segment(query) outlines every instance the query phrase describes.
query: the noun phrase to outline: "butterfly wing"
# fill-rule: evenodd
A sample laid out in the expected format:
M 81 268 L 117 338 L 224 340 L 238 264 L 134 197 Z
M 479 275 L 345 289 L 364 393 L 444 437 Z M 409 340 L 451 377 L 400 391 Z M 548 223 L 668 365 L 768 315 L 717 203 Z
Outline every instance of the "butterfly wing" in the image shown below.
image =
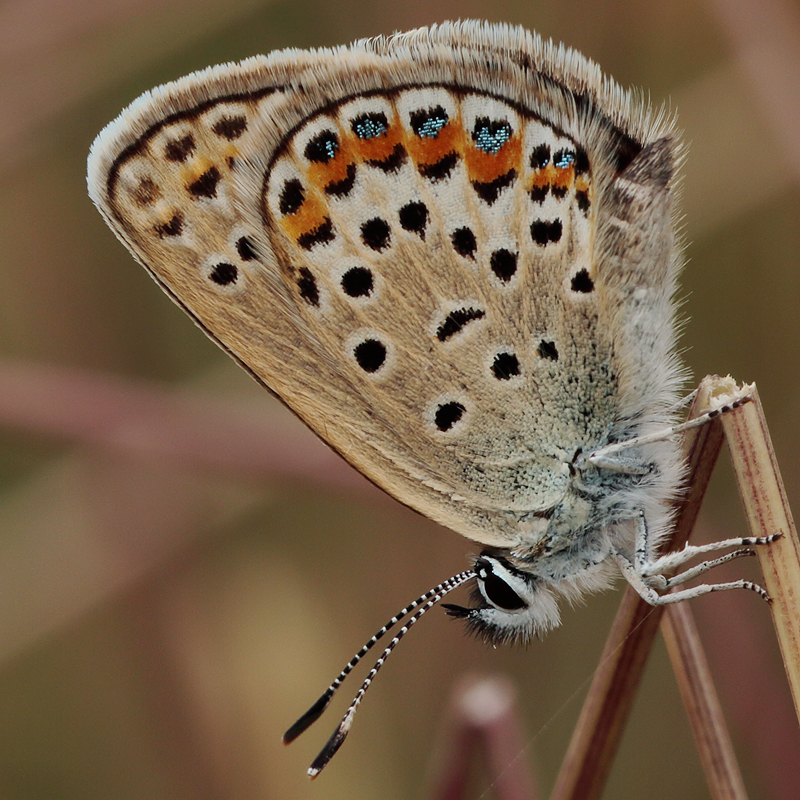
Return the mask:
M 672 247 L 670 198 L 677 147 L 671 122 L 655 117 L 576 53 L 544 43 L 521 29 L 460 22 L 334 50 L 286 51 L 200 72 L 142 96 L 97 138 L 89 158 L 89 192 L 112 228 L 163 288 L 206 332 L 354 466 L 399 500 L 472 539 L 504 547 L 517 540 L 532 517 L 546 515 L 566 493 L 572 455 L 662 420 L 676 382 L 672 296 L 677 268 Z

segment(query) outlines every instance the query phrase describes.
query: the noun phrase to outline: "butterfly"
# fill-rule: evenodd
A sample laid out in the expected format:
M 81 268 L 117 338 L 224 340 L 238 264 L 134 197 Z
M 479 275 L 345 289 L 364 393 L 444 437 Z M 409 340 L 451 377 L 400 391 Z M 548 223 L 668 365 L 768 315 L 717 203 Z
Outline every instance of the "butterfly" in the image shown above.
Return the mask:
M 473 605 L 446 608 L 491 642 L 527 641 L 559 623 L 558 602 L 606 587 L 620 572 L 649 603 L 671 602 L 721 588 L 759 588 L 743 581 L 665 592 L 683 580 L 662 574 L 702 551 L 693 548 L 660 562 L 655 549 L 671 525 L 670 506 L 685 473 L 674 434 L 683 369 L 676 354 L 675 292 L 682 259 L 674 225 L 676 174 L 684 152 L 674 119 L 618 86 L 582 55 L 516 27 L 468 21 L 444 24 L 334 49 L 288 50 L 204 70 L 142 95 L 97 137 L 88 160 L 88 192 L 111 228 L 158 283 L 207 334 L 358 470 L 401 502 L 483 546 L 472 567 L 432 590 L 391 620 L 286 737 L 290 740 L 316 719 L 356 660 L 402 617 L 415 612 L 401 632 L 455 587 L 474 579 Z M 323 767 L 350 728 L 351 712 L 313 770 Z

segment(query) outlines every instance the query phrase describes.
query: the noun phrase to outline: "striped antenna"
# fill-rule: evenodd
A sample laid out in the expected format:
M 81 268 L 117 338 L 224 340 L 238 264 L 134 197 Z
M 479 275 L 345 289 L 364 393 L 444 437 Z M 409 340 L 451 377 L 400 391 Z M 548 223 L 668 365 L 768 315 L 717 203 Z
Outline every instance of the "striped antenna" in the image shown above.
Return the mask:
M 408 605 L 396 614 L 368 641 L 348 663 L 332 683 L 319 698 L 287 731 L 283 737 L 283 743 L 288 744 L 292 742 L 317 720 L 326 709 L 335 693 L 346 677 L 377 642 L 398 622 L 424 603 L 435 597 L 434 604 L 452 590 L 475 575 L 471 570 L 459 574 L 441 583 L 424 594 Z
M 337 679 L 341 683 L 340 679 L 348 673 L 352 667 L 375 643 L 384 633 L 409 612 L 424 602 L 422 606 L 395 635 L 374 665 L 361 687 L 358 691 L 339 725 L 324 747 L 309 767 L 308 774 L 313 779 L 320 773 L 342 745 L 349 731 L 356 711 L 367 690 L 390 654 L 399 642 L 420 617 L 454 589 L 476 576 L 475 570 L 468 570 L 450 578 L 425 594 L 395 617 L 374 637 L 364 647 Z M 316 713 L 309 725 L 321 714 L 328 702 L 325 698 L 337 688 L 338 684 L 334 682 L 329 689 L 312 708 L 290 731 L 294 730 L 309 714 Z

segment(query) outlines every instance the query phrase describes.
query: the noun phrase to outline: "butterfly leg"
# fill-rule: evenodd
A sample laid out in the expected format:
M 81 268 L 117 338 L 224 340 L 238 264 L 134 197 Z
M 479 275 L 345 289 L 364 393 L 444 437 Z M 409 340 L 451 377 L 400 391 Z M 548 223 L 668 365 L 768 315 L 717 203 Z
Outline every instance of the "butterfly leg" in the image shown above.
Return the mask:
M 662 575 L 667 572 L 671 572 L 696 556 L 732 547 L 745 548 L 735 552 L 744 555 L 751 555 L 756 553 L 751 547 L 768 544 L 780 537 L 780 532 L 766 537 L 751 537 L 733 538 L 698 546 L 686 545 L 683 550 L 666 554 L 648 562 L 643 570 L 643 576 Z M 702 574 L 705 570 L 696 571 L 705 564 L 709 564 L 709 569 L 715 566 L 720 559 L 714 559 L 685 571 L 682 575 L 692 571 L 693 575 Z M 732 554 L 722 557 L 726 561 L 731 559 Z
M 684 408 L 688 407 L 698 394 L 699 388 L 695 388 L 694 390 L 680 399 L 671 406 L 669 410 L 672 412 L 676 412 Z
M 763 588 L 749 581 L 741 580 L 715 584 L 705 584 L 664 594 L 672 588 L 699 576 L 720 565 L 741 557 L 755 555 L 752 546 L 768 544 L 781 536 L 780 533 L 765 537 L 741 537 L 699 546 L 687 545 L 683 550 L 651 560 L 648 530 L 644 514 L 640 513 L 636 526 L 636 542 L 633 560 L 621 553 L 616 553 L 617 562 L 623 575 L 642 598 L 652 605 L 660 605 L 678 602 L 713 592 L 739 588 L 751 589 L 769 602 L 769 597 Z M 741 548 L 714 559 L 705 561 L 668 578 L 664 573 L 672 571 L 694 557 L 729 547 Z
M 626 466 L 626 460 L 618 458 L 618 453 L 644 445 L 666 440 L 683 432 L 703 425 L 723 414 L 728 413 L 752 400 L 752 395 L 744 393 L 729 403 L 718 407 L 680 424 L 668 426 L 662 430 L 605 446 L 587 455 L 586 458 L 593 466 L 623 472 L 635 472 Z

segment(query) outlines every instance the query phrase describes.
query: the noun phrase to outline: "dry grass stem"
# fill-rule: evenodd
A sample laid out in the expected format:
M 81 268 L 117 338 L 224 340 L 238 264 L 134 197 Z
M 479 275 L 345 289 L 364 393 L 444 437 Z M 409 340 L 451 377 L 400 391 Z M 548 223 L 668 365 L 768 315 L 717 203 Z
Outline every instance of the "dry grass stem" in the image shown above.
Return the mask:
M 749 525 L 753 536 L 766 536 L 780 531 L 784 536 L 769 546 L 757 548 L 764 579 L 764 585 L 772 599 L 772 616 L 796 710 L 800 718 L 800 545 L 757 391 L 751 386 L 754 401 L 723 417 L 723 422 L 740 491 Z
M 713 800 L 746 800 L 747 795 L 707 662 L 689 605 L 685 602 L 666 607 L 661 624 L 661 628 L 692 729 L 700 759 Z

